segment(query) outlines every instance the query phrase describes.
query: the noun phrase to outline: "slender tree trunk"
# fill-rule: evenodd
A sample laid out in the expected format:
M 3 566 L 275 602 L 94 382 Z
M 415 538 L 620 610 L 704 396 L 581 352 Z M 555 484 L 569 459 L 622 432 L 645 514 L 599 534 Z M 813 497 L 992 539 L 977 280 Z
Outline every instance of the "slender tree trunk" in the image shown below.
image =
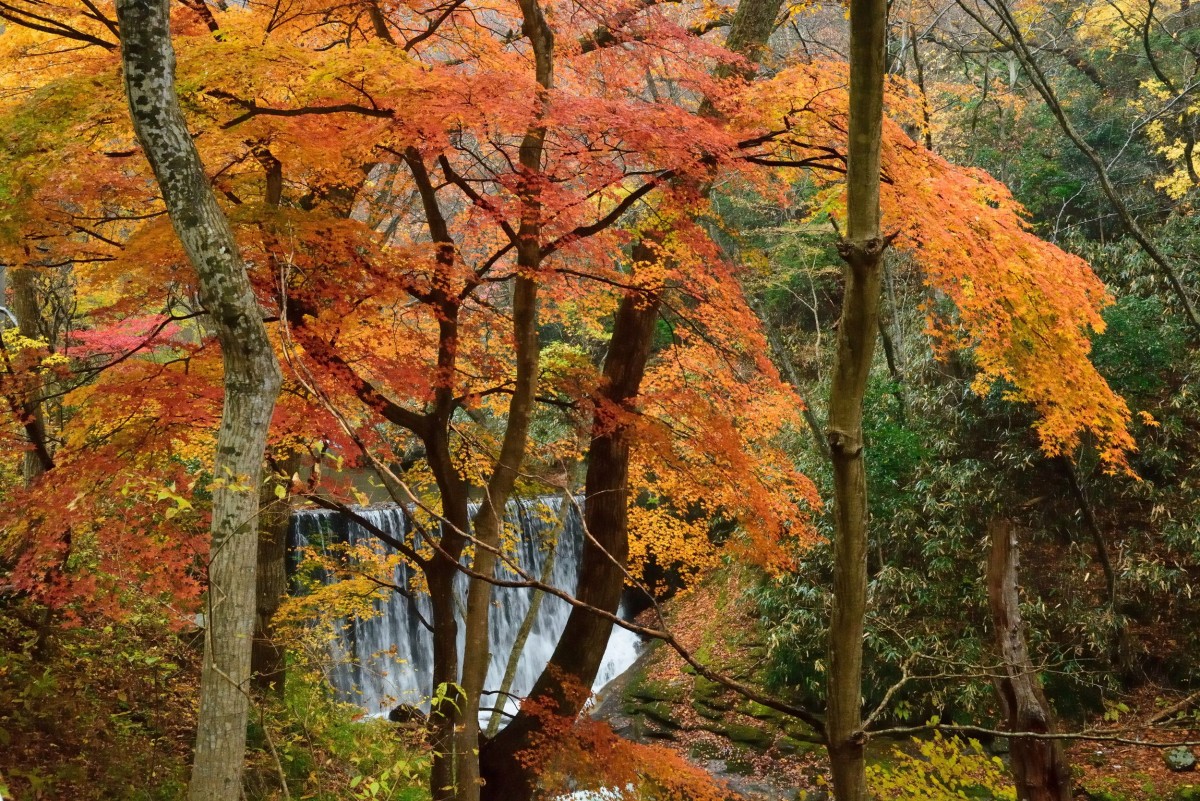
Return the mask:
M 1066 456 L 1060 456 L 1055 460 L 1067 481 L 1084 521 L 1085 526 L 1094 545 L 1096 558 L 1104 573 L 1106 582 L 1106 601 L 1115 618 L 1117 599 L 1117 576 L 1108 551 L 1107 541 L 1096 517 L 1086 492 L 1078 477 L 1074 464 Z
M 499 460 L 489 481 L 485 498 L 474 523 L 475 536 L 483 545 L 498 548 L 505 507 L 513 489 L 526 450 L 529 426 L 535 399 L 540 351 L 537 329 L 537 300 L 541 254 L 542 209 L 540 180 L 547 129 L 539 124 L 526 131 L 518 153 L 523 185 L 519 191 L 522 207 L 516 242 L 518 272 L 514 288 L 512 317 L 516 352 L 516 374 Z M 479 578 L 470 582 L 466 616 L 462 683 L 465 705 L 456 751 L 459 762 L 456 798 L 460 801 L 478 801 L 482 784 L 478 713 L 490 658 L 489 612 L 493 586 Z M 536 80 L 540 89 L 539 105 L 547 102 L 544 92 L 554 86 L 554 35 L 537 0 L 520 0 L 524 34 L 530 41 L 535 59 Z M 495 553 L 477 545 L 473 570 L 488 577 L 494 574 L 497 559 Z
M 254 688 L 262 692 L 271 692 L 281 696 L 284 688 L 285 674 L 285 650 L 275 641 L 272 620 L 287 591 L 287 540 L 292 509 L 290 495 L 279 497 L 275 488 L 288 486 L 290 477 L 300 464 L 297 457 L 290 457 L 280 464 L 281 475 L 264 482 L 260 496 L 260 519 L 257 548 L 256 589 L 256 619 L 251 664 Z
M 435 558 L 425 570 L 430 591 L 433 632 L 433 685 L 434 695 L 429 720 L 432 751 L 431 792 L 434 801 L 444 801 L 455 798 L 457 785 L 455 733 L 464 710 L 459 692 L 458 627 L 454 582 L 457 571 L 457 561 L 461 556 L 467 539 L 462 535 L 470 529 L 468 489 L 453 463 L 449 445 L 447 418 L 436 424 L 425 442 L 430 466 L 438 485 L 445 525 L 440 537 L 441 558 Z
M 489 738 L 495 737 L 499 730 L 504 716 L 503 711 L 512 688 L 526 643 L 539 616 L 545 593 L 542 589 L 534 589 L 531 595 L 530 604 L 515 637 L 497 695 L 485 736 Z M 544 584 L 550 584 L 553 575 L 558 547 L 573 505 L 570 495 L 567 491 L 562 498 L 560 510 L 553 537 L 545 557 L 539 579 Z
M 770 322 L 764 312 L 754 301 L 750 301 L 753 309 L 758 316 L 767 338 L 768 343 L 774 355 L 776 363 L 780 366 L 787 381 L 798 396 L 803 396 L 803 383 L 787 350 L 774 327 Z M 830 457 L 829 445 L 820 421 L 810 404 L 802 397 L 804 404 L 802 413 L 816 449 L 826 457 Z
M 174 84 L 175 58 L 170 38 L 169 7 L 166 0 L 118 0 L 116 10 L 121 33 L 124 80 L 135 131 L 155 174 L 174 227 L 197 274 L 201 299 L 211 318 L 223 355 L 225 395 L 215 457 L 205 643 L 195 755 L 189 797 L 193 801 L 232 801 L 240 797 L 246 733 L 252 642 L 255 618 L 255 571 L 260 480 L 267 432 L 281 382 L 280 370 L 230 225 L 217 204 L 177 101 Z
M 657 293 L 646 296 L 628 295 L 619 303 L 601 385 L 596 395 L 586 479 L 583 521 L 587 534 L 581 556 L 577 598 L 589 606 L 614 612 L 619 606 L 628 551 L 628 474 L 631 428 L 626 418 L 639 391 L 650 352 L 659 305 Z M 484 797 L 490 801 L 523 801 L 535 795 L 537 766 L 519 757 L 541 725 L 539 714 L 551 713 L 573 719 L 581 711 L 585 696 L 578 691 L 589 689 L 595 681 L 613 624 L 583 608 L 573 609 L 546 670 L 542 672 L 521 711 L 495 739 L 485 744 L 483 755 L 485 777 Z M 649 257 L 648 249 L 634 255 Z
M 454 578 L 456 571 L 452 565 L 435 564 L 427 574 L 431 600 L 431 612 L 433 627 L 433 694 L 429 722 L 432 753 L 431 776 L 431 795 L 434 801 L 446 801 L 455 797 L 456 785 L 455 734 L 462 704 L 458 691 L 458 660 L 456 607 L 454 593 Z
M 1054 731 L 1054 721 L 1027 649 L 1019 606 L 1017 545 L 1013 527 L 1006 521 L 993 521 L 988 525 L 991 544 L 987 578 L 989 601 L 998 648 L 1003 664 L 1004 675 L 994 680 L 1007 728 L 1014 732 L 1050 733 Z M 1061 741 L 1014 737 L 1011 747 L 1011 762 L 1019 801 L 1069 801 L 1072 797 L 1070 772 Z
M 537 278 L 523 274 L 518 278 L 514 294 L 513 315 L 517 346 L 517 369 L 514 389 L 498 463 L 487 486 L 487 493 L 474 522 L 474 536 L 478 540 L 472 568 L 481 575 L 490 576 L 495 572 L 498 557 L 490 548 L 499 548 L 505 508 L 510 497 L 525 453 L 536 388 L 539 357 L 536 320 Z M 479 761 L 479 708 L 490 660 L 490 634 L 489 617 L 493 585 L 481 579 L 471 579 L 464 623 L 465 630 L 462 677 L 464 701 L 456 754 L 458 762 L 456 794 L 457 801 L 476 801 L 479 797 L 481 780 Z M 530 251 L 540 251 L 540 238 L 532 234 Z M 523 265 L 519 254 L 518 265 L 536 269 L 536 265 Z
M 41 388 L 39 382 L 26 388 L 26 396 L 21 408 L 24 419 L 23 423 L 29 447 L 22 455 L 21 470 L 25 485 L 30 486 L 40 475 L 55 467 L 47 438 L 42 404 L 36 400 Z M 27 266 L 14 271 L 11 280 L 13 293 L 12 310 L 18 321 L 18 330 L 22 337 L 35 340 L 43 335 L 40 324 L 42 311 L 38 296 L 35 269 Z
M 864 623 L 867 599 L 868 505 L 862 425 L 862 407 L 878 330 L 885 241 L 881 236 L 879 194 L 883 80 L 886 68 L 885 42 L 887 9 L 885 0 L 850 0 L 850 66 L 847 231 L 837 248 L 846 263 L 844 296 L 829 405 L 829 439 L 834 471 L 834 595 L 830 629 L 830 657 L 826 727 L 835 798 L 839 801 L 866 801 L 865 738 L 862 732 L 861 688 Z
M 577 598 L 588 606 L 616 613 L 623 588 L 628 550 L 628 472 L 631 441 L 629 422 L 621 418 L 631 413 L 651 352 L 655 325 L 662 299 L 660 290 L 649 290 L 641 294 L 627 294 L 618 306 L 600 388 L 593 398 L 595 405 L 585 487 L 584 525 L 587 533 L 580 562 Z M 579 714 L 599 670 L 613 624 L 583 608 L 574 608 L 552 657 L 516 717 L 494 738 L 484 743 L 481 762 L 486 781 L 482 796 L 489 801 L 526 801 L 536 795 L 536 766 L 521 758 L 539 727 L 542 713 L 574 718 Z M 731 26 L 726 46 L 752 58 L 762 54 L 783 0 L 741 0 Z M 657 260 L 657 251 L 643 240 L 633 245 L 633 264 Z M 701 113 L 716 113 L 706 99 Z
M 916 75 L 917 88 L 921 95 L 923 141 L 927 150 L 933 151 L 931 110 L 926 87 L 924 68 L 919 48 L 920 40 L 914 25 L 909 22 L 909 32 Z

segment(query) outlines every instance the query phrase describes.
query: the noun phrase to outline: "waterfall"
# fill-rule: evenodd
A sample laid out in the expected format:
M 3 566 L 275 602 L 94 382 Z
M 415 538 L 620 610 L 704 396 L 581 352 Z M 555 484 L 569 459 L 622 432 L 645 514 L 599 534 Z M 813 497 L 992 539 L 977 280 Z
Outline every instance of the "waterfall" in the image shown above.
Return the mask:
M 432 636 L 423 623 L 432 619 L 429 596 L 414 593 L 410 598 L 394 592 L 375 602 L 377 617 L 345 621 L 335 642 L 331 643 L 330 681 L 340 699 L 362 706 L 371 715 L 387 714 L 395 705 L 406 704 L 427 710 L 432 689 Z M 510 501 L 506 509 L 506 520 L 517 534 L 513 558 L 530 576 L 541 577 L 549 551 L 550 540 L 557 535 L 555 557 L 548 583 L 571 594 L 575 593 L 584 536 L 576 504 L 563 511 L 561 496 Z M 510 691 L 516 697 L 525 697 L 550 659 L 572 608 L 565 600 L 546 594 L 524 647 Z M 499 689 L 511 652 L 535 591 L 529 588 L 493 587 L 493 602 L 490 614 L 491 646 L 486 690 Z M 298 548 L 327 547 L 335 543 L 372 543 L 384 553 L 394 552 L 349 518 L 332 511 L 298 511 L 292 518 L 289 537 L 294 568 Z M 599 689 L 631 665 L 640 647 L 638 636 L 615 626 L 593 689 Z M 399 541 L 413 542 L 405 509 L 398 507 L 371 507 L 357 513 Z M 401 563 L 392 580 L 397 586 L 408 587 L 416 569 Z M 465 608 L 467 576 L 460 574 L 455 582 L 460 611 Z M 504 698 L 504 710 L 511 715 L 519 705 L 514 699 Z M 498 569 L 500 578 L 518 578 L 505 566 Z M 464 628 L 459 620 L 459 654 L 463 649 Z M 483 707 L 493 706 L 494 695 L 484 697 Z M 481 712 L 484 725 L 490 715 Z

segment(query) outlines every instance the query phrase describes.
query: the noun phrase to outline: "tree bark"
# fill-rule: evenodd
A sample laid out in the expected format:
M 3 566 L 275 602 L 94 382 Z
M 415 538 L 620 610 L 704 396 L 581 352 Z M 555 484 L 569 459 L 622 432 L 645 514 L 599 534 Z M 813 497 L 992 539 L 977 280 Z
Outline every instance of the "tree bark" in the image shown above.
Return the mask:
M 222 349 L 225 395 L 215 457 L 205 642 L 195 754 L 189 794 L 190 801 L 231 801 L 240 797 L 245 746 L 252 643 L 255 618 L 255 571 L 259 501 L 258 491 L 267 433 L 281 381 L 279 367 L 231 228 L 213 194 L 179 106 L 175 90 L 175 58 L 170 36 L 167 0 L 118 0 L 116 8 L 121 37 L 124 82 L 135 131 L 153 170 L 177 235 L 197 274 L 200 295 Z
M 885 0 L 850 0 L 850 64 L 847 231 L 837 248 L 846 263 L 844 296 L 829 404 L 829 438 L 834 477 L 834 593 L 830 627 L 830 655 L 826 726 L 835 798 L 839 801 L 864 801 L 867 797 L 865 773 L 865 737 L 862 731 L 861 685 L 864 624 L 867 598 L 868 504 L 862 425 L 862 408 L 878 330 L 882 280 L 882 258 L 887 245 L 880 232 L 880 162 L 887 9 Z
M 988 524 L 991 546 L 987 577 L 989 602 L 998 647 L 1003 665 L 1003 675 L 994 681 L 1008 731 L 1044 734 L 1054 732 L 1053 718 L 1027 650 L 1019 605 L 1017 544 L 1013 527 L 1008 521 L 996 520 Z M 1011 762 L 1019 801 L 1069 801 L 1072 797 L 1070 773 L 1061 741 L 1015 737 L 1011 746 Z
M 629 416 L 633 399 L 637 396 L 650 353 L 659 305 L 657 293 L 644 296 L 629 294 L 622 299 L 617 312 L 600 388 L 596 395 L 585 487 L 584 524 L 586 533 L 580 564 L 577 599 L 588 606 L 615 612 L 619 605 L 628 553 L 628 474 L 630 442 Z M 548 713 L 573 718 L 580 713 L 584 699 L 578 689 L 589 689 L 595 681 L 613 624 L 584 608 L 574 608 L 571 613 L 555 651 L 518 714 L 496 738 L 485 744 L 482 757 L 485 776 L 484 797 L 490 801 L 521 801 L 535 796 L 537 766 L 519 758 L 540 726 L 541 715 Z M 647 250 L 636 256 L 648 257 Z
M 260 515 L 256 562 L 256 614 L 251 666 L 254 688 L 261 692 L 270 692 L 282 697 L 285 678 L 285 650 L 275 642 L 272 620 L 287 591 L 287 577 L 286 560 L 288 543 L 287 538 L 292 508 L 290 496 L 277 497 L 276 487 L 288 487 L 290 477 L 300 464 L 298 458 L 293 456 L 280 463 L 281 475 L 264 482 L 260 496 Z
M 474 534 L 480 544 L 476 549 L 473 569 L 483 576 L 493 576 L 498 558 L 490 548 L 498 548 L 505 507 L 513 489 L 527 446 L 528 431 L 536 395 L 540 354 L 537 327 L 537 296 L 541 261 L 541 173 L 547 129 L 539 123 L 526 131 L 519 150 L 521 217 L 516 239 L 517 271 L 513 297 L 513 328 L 516 350 L 516 375 L 498 462 L 491 475 L 484 500 L 474 522 Z M 458 763 L 456 801 L 478 801 L 482 783 L 478 713 L 490 658 L 489 612 L 493 586 L 478 578 L 470 582 L 465 620 L 464 657 L 462 676 L 464 706 L 456 748 Z M 533 47 L 540 105 L 547 103 L 545 92 L 554 86 L 554 35 L 537 0 L 519 0 L 524 23 L 522 31 Z
M 26 396 L 20 406 L 29 447 L 23 454 L 21 460 L 21 471 L 25 486 L 29 486 L 41 475 L 55 466 L 47 438 L 42 404 L 36 400 L 41 387 L 36 384 L 26 388 Z M 13 292 L 12 311 L 18 322 L 18 330 L 22 337 L 36 339 L 43 336 L 41 321 L 42 309 L 38 297 L 35 269 L 27 266 L 13 271 L 11 280 Z

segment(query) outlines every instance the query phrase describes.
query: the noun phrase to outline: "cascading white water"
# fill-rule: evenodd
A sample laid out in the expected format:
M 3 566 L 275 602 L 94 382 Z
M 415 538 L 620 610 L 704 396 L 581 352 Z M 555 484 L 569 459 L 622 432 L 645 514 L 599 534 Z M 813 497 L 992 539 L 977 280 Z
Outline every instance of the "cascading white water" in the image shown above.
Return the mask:
M 432 688 L 432 637 L 425 623 L 432 620 L 429 596 L 414 594 L 410 598 L 394 592 L 375 604 L 380 614 L 370 619 L 346 621 L 339 639 L 331 645 L 331 682 L 341 699 L 363 706 L 369 714 L 385 714 L 398 703 L 428 709 Z M 558 536 L 549 584 L 570 593 L 575 593 L 583 535 L 576 506 L 564 510 L 562 497 L 510 501 L 505 519 L 519 534 L 512 556 L 526 573 L 541 578 L 552 538 Z M 551 656 L 572 608 L 562 599 L 544 594 L 536 620 L 524 646 L 509 693 L 520 698 L 527 694 Z M 499 690 L 519 629 L 529 609 L 534 591 L 528 588 L 494 587 L 490 620 L 491 644 L 486 690 Z M 305 546 L 324 547 L 336 543 L 378 543 L 384 553 L 393 552 L 362 527 L 342 515 L 325 511 L 300 511 L 293 516 L 290 537 L 293 553 Z M 633 664 L 641 645 L 638 636 L 615 626 L 593 689 L 599 689 Z M 397 540 L 412 542 L 406 511 L 400 507 L 364 508 L 358 513 Z M 414 569 L 404 565 L 398 568 L 392 582 L 408 588 Z M 466 577 L 460 574 L 456 583 L 460 610 L 465 607 Z M 515 713 L 518 704 L 512 697 L 503 699 L 506 713 Z M 502 566 L 497 574 L 502 578 L 516 578 L 515 574 Z M 463 627 L 459 625 L 459 652 L 463 645 Z M 484 698 L 485 708 L 497 695 Z M 490 715 L 483 713 L 480 720 L 485 723 Z

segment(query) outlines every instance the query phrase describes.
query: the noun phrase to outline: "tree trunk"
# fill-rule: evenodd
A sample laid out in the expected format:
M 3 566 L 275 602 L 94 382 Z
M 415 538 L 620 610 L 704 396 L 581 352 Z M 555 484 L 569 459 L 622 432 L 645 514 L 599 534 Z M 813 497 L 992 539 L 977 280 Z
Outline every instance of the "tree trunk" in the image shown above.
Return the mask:
M 513 297 L 513 327 L 516 350 L 516 374 L 499 460 L 488 482 L 487 493 L 474 523 L 477 541 L 473 570 L 485 576 L 493 575 L 497 560 L 495 553 L 481 546 L 498 548 L 504 511 L 526 451 L 529 426 L 536 394 L 540 353 L 537 328 L 537 300 L 541 253 L 542 207 L 540 181 L 547 129 L 537 124 L 526 131 L 519 150 L 522 184 L 518 192 L 521 202 L 521 218 L 516 238 L 517 274 Z M 482 783 L 478 713 L 490 657 L 489 612 L 493 586 L 480 578 L 470 581 L 466 615 L 462 683 L 465 704 L 456 749 L 458 762 L 457 801 L 478 801 Z M 533 48 L 540 106 L 546 103 L 544 92 L 554 86 L 554 35 L 537 0 L 520 0 L 524 33 Z
M 526 643 L 539 616 L 542 604 L 546 593 L 541 589 L 534 589 L 531 594 L 530 605 L 523 619 L 513 643 L 502 680 L 493 705 L 493 709 L 485 735 L 488 739 L 495 737 L 499 730 L 504 716 L 503 711 L 512 688 Z M 558 544 L 561 540 L 572 506 L 572 499 L 569 492 L 564 492 L 553 538 L 549 545 L 538 580 L 543 584 L 550 584 L 556 562 Z
M 1104 573 L 1106 584 L 1106 601 L 1117 627 L 1116 636 L 1119 641 L 1121 626 L 1116 612 L 1117 598 L 1117 576 L 1108 551 L 1107 541 L 1096 517 L 1086 492 L 1078 476 L 1074 465 L 1067 456 L 1058 456 L 1055 461 L 1066 479 L 1077 504 L 1085 526 L 1094 545 L 1096 558 Z
M 22 455 L 21 471 L 26 487 L 30 486 L 39 476 L 55 466 L 49 449 L 42 406 L 37 400 L 40 389 L 40 383 L 33 383 L 25 389 L 26 396 L 20 407 L 29 447 Z M 12 311 L 18 321 L 18 330 L 22 337 L 36 339 L 42 336 L 41 323 L 42 308 L 38 296 L 36 281 L 36 269 L 29 267 L 23 267 L 13 271 L 11 280 L 13 292 Z
M 1027 649 L 1019 606 L 1017 545 L 1013 528 L 1008 521 L 997 520 L 988 524 L 991 546 L 987 576 L 989 603 L 1004 675 L 994 680 L 1007 728 L 1013 732 L 1050 733 L 1054 731 L 1053 718 Z M 1011 762 L 1019 801 L 1069 801 L 1072 797 L 1070 773 L 1061 741 L 1014 737 L 1011 746 Z
M 829 439 L 834 471 L 834 594 L 830 628 L 830 656 L 826 727 L 835 798 L 839 801 L 866 801 L 865 738 L 862 731 L 861 686 L 863 641 L 867 583 L 868 505 L 862 426 L 862 407 L 878 329 L 885 240 L 881 237 L 879 195 L 883 80 L 886 68 L 885 43 L 887 10 L 885 0 L 850 0 L 850 66 L 847 231 L 837 248 L 846 263 L 844 295 L 829 405 Z
M 931 109 L 926 88 L 924 67 L 919 49 L 920 41 L 915 25 L 910 22 L 908 28 L 916 76 L 916 84 L 921 97 L 923 142 L 927 150 L 933 152 Z
M 499 548 L 505 508 L 510 497 L 525 453 L 536 388 L 539 357 L 536 319 L 537 278 L 526 275 L 518 277 L 514 294 L 513 320 L 517 343 L 517 367 L 515 385 L 498 462 L 488 483 L 486 495 L 474 522 L 474 535 L 478 541 L 472 567 L 479 575 L 493 576 L 498 557 L 492 549 Z M 482 579 L 471 579 L 468 592 L 463 653 L 462 686 L 464 701 L 456 749 L 458 763 L 455 798 L 459 801 L 478 801 L 481 782 L 479 759 L 479 707 L 490 660 L 490 634 L 489 617 L 493 585 Z M 540 240 L 535 233 L 528 241 L 532 251 L 540 251 Z M 518 268 L 527 266 L 519 253 Z
M 258 491 L 267 433 L 281 381 L 280 371 L 260 311 L 230 227 L 213 194 L 177 101 L 174 84 L 175 58 L 171 40 L 167 0 L 118 0 L 116 8 L 121 37 L 124 81 L 135 131 L 155 174 L 174 227 L 197 274 L 200 297 L 211 318 L 223 355 L 225 395 L 215 457 L 205 642 L 195 754 L 189 796 L 192 801 L 231 801 L 240 797 L 247 722 L 252 640 L 255 620 L 255 571 L 259 501 Z
M 631 442 L 629 424 L 621 418 L 632 411 L 650 355 L 661 299 L 660 289 L 625 295 L 618 306 L 600 388 L 594 397 L 595 406 L 585 485 L 584 527 L 587 533 L 580 562 L 577 598 L 587 606 L 615 613 L 619 607 L 628 553 L 628 468 Z M 612 630 L 612 622 L 578 606 L 571 613 L 551 659 L 515 718 L 494 738 L 484 743 L 480 762 L 486 780 L 482 796 L 489 801 L 524 801 L 536 795 L 537 766 L 520 757 L 541 725 L 539 716 L 549 711 L 561 717 L 577 717 L 597 674 Z M 731 26 L 726 46 L 754 59 L 761 54 L 781 8 L 782 0 L 741 0 Z M 655 249 L 642 240 L 634 244 L 632 262 L 650 262 L 659 258 Z M 706 98 L 701 113 L 716 113 Z
M 457 624 L 453 580 L 457 570 L 453 565 L 435 563 L 427 573 L 430 591 L 433 632 L 433 693 L 429 721 L 432 754 L 431 775 L 431 796 L 434 801 L 447 801 L 455 797 L 456 785 L 455 734 L 462 704 L 458 692 L 458 669 Z
M 282 696 L 285 678 L 285 650 L 275 642 L 272 621 L 287 591 L 287 539 L 292 509 L 290 496 L 277 497 L 276 487 L 288 487 L 292 473 L 299 467 L 298 457 L 291 457 L 280 463 L 282 477 L 274 476 L 264 483 L 260 496 L 260 516 L 257 549 L 256 590 L 256 620 L 251 662 L 253 684 L 256 690 Z
M 660 302 L 657 293 L 647 297 L 631 294 L 623 297 L 617 312 L 601 385 L 596 395 L 585 487 L 584 525 L 587 532 L 581 557 L 577 599 L 589 606 L 615 612 L 619 605 L 628 551 L 628 473 L 630 445 L 628 416 L 632 400 L 638 395 L 651 347 Z M 484 797 L 490 801 L 521 801 L 534 797 L 537 766 L 519 758 L 540 726 L 540 717 L 528 711 L 533 708 L 572 718 L 580 713 L 584 699 L 577 689 L 590 689 L 600 667 L 613 623 L 579 607 L 573 609 L 548 665 L 543 671 L 518 715 L 495 739 L 485 744 L 482 759 L 485 778 Z M 651 258 L 648 248 L 634 257 Z
M 455 734 L 463 710 L 459 695 L 458 624 L 456 617 L 454 581 L 470 525 L 467 487 L 453 463 L 448 436 L 448 406 L 443 420 L 435 426 L 425 441 L 429 464 L 438 484 L 443 516 L 446 522 L 440 536 L 441 553 L 425 569 L 430 592 L 433 633 L 433 696 L 429 721 L 432 753 L 431 776 L 431 794 L 434 801 L 447 801 L 455 797 L 457 784 Z

